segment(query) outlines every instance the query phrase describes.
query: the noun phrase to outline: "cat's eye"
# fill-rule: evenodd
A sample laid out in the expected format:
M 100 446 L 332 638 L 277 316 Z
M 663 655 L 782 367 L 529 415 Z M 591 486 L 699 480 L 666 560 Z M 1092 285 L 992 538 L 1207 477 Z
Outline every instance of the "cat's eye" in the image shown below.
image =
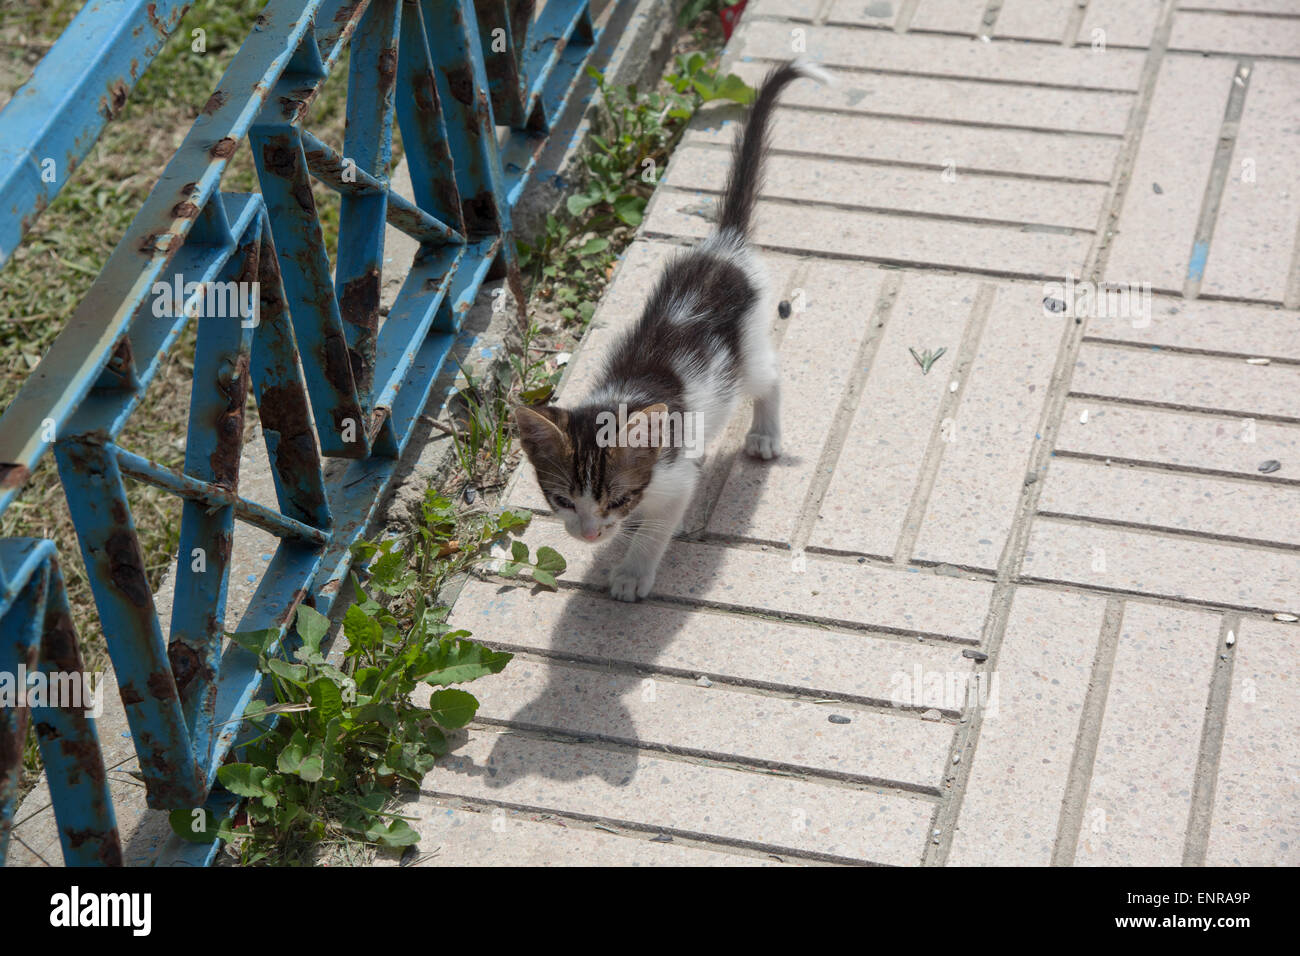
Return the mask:
M 556 506 L 560 508 L 572 510 L 575 507 L 573 502 L 569 498 L 559 495 L 553 495 L 553 501 Z
M 612 510 L 616 510 L 623 507 L 630 501 L 630 496 L 624 495 L 610 502 L 609 507 Z

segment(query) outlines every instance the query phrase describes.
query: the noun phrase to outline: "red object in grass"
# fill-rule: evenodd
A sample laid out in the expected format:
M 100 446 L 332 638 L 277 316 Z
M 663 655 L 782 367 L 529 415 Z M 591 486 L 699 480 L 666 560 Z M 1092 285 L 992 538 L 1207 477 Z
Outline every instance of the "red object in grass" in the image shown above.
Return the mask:
M 725 40 L 729 40 L 746 6 L 747 0 L 742 0 L 732 6 L 722 8 L 719 13 Z

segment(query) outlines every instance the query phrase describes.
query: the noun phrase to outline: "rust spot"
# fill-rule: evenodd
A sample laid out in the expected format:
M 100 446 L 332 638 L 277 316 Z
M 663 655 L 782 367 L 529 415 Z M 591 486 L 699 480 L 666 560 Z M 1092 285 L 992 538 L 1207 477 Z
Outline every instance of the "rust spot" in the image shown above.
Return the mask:
M 372 266 L 364 273 L 346 283 L 339 301 L 341 314 L 344 321 L 371 330 L 377 328 L 378 318 L 380 275 L 378 268 Z
M 85 671 L 74 624 L 69 613 L 62 611 L 47 616 L 42 641 L 42 651 L 45 658 L 60 672 L 71 673 Z
M 201 114 L 211 116 L 216 112 L 227 102 L 229 95 L 226 91 L 217 90 L 208 99 L 201 111 Z
M 130 339 L 127 335 L 123 335 L 116 343 L 108 365 L 115 371 L 124 373 L 134 365 L 133 351 Z
M 65 739 L 59 742 L 60 751 L 75 763 L 77 767 L 92 783 L 99 785 L 105 781 L 106 775 L 98 745 L 94 738 L 82 739 Z
M 136 536 L 128 530 L 122 529 L 111 534 L 106 542 L 105 550 L 113 583 L 129 602 L 139 608 L 148 609 L 152 604 L 152 597 L 144 567 L 143 558 Z
M 472 105 L 474 98 L 474 85 L 471 71 L 468 65 L 444 68 L 444 73 L 451 95 L 458 101 L 467 106 Z
M 235 151 L 238 145 L 236 140 L 230 137 L 224 137 L 212 146 L 209 151 L 212 156 L 218 158 L 229 158 Z
M 494 234 L 497 230 L 497 210 L 495 200 L 490 190 L 485 190 L 463 202 L 462 211 L 467 230 L 476 235 Z
M 158 33 L 162 37 L 166 37 L 170 32 L 164 23 L 158 18 L 155 3 L 149 3 L 146 8 L 147 17 L 151 25 Z
M 173 641 L 168 648 L 168 657 L 177 690 L 182 692 L 197 675 L 203 670 L 202 659 L 197 651 L 182 641 Z
M 162 701 L 176 697 L 176 685 L 170 670 L 153 672 L 147 679 L 147 685 L 152 696 Z
M 107 118 L 111 120 L 116 118 L 125 106 L 128 96 L 128 91 L 124 83 L 119 79 L 109 87 L 108 96 L 101 101 Z
M 214 424 L 216 431 L 216 446 L 209 460 L 213 475 L 213 484 L 234 491 L 238 485 L 239 460 L 243 434 L 244 410 L 247 396 L 249 377 L 249 360 L 247 355 L 241 354 L 236 359 L 229 375 L 223 375 L 218 387 L 226 395 L 227 405 L 218 415 Z
M 20 464 L 8 463 L 0 463 L 0 489 L 5 489 L 19 487 L 25 483 L 30 475 L 30 471 L 27 467 Z
M 176 204 L 172 209 L 171 213 L 174 219 L 187 219 L 196 217 L 199 212 L 199 207 L 195 204 L 189 201 L 185 201 Z
M 322 368 L 325 377 L 333 389 L 340 395 L 349 395 L 355 386 L 351 374 L 351 366 L 346 343 L 342 335 L 335 333 L 326 336 L 321 348 Z
M 119 689 L 119 695 L 124 705 L 131 706 L 141 703 L 144 698 L 131 684 L 122 684 Z
M 386 88 L 392 85 L 395 76 L 397 57 L 397 50 L 393 47 L 387 47 L 381 51 L 378 61 L 378 69 L 382 87 Z
M 276 433 L 279 437 L 274 453 L 275 467 L 283 487 L 305 515 L 319 514 L 323 510 L 324 498 L 317 488 L 316 483 L 305 479 L 317 473 L 320 467 L 320 456 L 310 424 L 306 394 L 295 382 L 266 388 L 262 393 L 258 406 L 264 430 Z

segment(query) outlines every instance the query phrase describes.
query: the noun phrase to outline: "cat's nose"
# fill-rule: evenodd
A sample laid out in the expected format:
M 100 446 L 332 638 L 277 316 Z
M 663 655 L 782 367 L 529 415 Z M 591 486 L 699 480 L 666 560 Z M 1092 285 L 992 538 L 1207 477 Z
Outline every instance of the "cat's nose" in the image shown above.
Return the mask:
M 598 539 L 601 533 L 599 529 L 595 529 L 591 530 L 582 530 L 582 536 L 585 540 L 594 541 Z

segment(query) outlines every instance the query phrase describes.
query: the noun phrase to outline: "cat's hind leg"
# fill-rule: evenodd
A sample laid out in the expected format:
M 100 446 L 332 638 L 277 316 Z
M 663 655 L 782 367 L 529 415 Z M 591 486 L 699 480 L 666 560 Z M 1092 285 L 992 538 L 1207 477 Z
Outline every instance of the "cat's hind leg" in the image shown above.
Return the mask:
M 760 354 L 750 357 L 748 364 L 750 390 L 753 397 L 753 417 L 750 429 L 745 439 L 745 452 L 751 456 L 767 460 L 778 457 L 781 453 L 780 398 L 780 375 L 777 355 L 765 335 L 757 338 L 755 345 Z

